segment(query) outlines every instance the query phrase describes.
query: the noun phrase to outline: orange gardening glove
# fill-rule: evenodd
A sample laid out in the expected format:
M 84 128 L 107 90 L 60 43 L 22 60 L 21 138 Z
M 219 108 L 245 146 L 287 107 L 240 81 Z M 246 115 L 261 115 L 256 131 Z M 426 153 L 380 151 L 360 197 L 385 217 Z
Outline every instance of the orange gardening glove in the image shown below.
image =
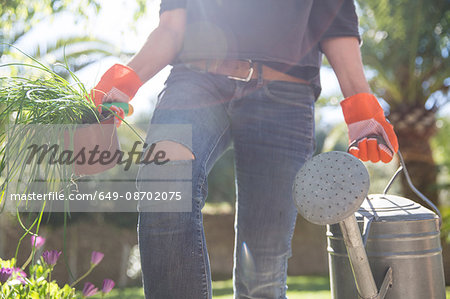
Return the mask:
M 91 91 L 91 98 L 101 114 L 101 104 L 104 102 L 129 102 L 134 96 L 138 90 L 143 84 L 139 77 L 133 69 L 124 65 L 115 64 L 103 74 L 99 82 Z
M 381 160 L 382 162 L 387 163 L 391 161 L 394 153 L 398 152 L 398 141 L 392 125 L 386 120 L 383 110 L 374 95 L 367 93 L 359 93 L 343 100 L 341 104 L 345 121 L 348 126 L 350 144 L 357 142 L 355 145 L 350 147 L 349 152 L 356 157 L 363 161 L 377 162 Z M 379 144 L 378 139 L 384 140 Z
M 115 116 L 114 122 L 117 128 L 118 127 L 121 125 L 122 121 L 125 117 L 125 113 L 123 109 L 119 107 L 113 105 L 109 108 L 113 111 L 119 116 Z

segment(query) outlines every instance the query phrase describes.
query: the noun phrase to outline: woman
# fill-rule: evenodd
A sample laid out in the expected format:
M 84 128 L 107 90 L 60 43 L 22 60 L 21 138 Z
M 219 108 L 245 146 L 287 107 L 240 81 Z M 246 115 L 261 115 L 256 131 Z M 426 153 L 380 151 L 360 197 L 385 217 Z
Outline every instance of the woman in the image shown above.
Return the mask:
M 237 196 L 235 229 L 236 233 L 234 260 L 234 298 L 285 298 L 287 265 L 297 212 L 291 194 L 295 174 L 314 152 L 314 103 L 320 93 L 319 70 L 323 52 L 337 75 L 345 99 L 341 104 L 349 130 L 350 141 L 357 141 L 350 152 L 362 160 L 389 162 L 398 148 L 396 136 L 376 99 L 370 92 L 361 61 L 357 18 L 353 1 L 273 0 L 224 1 L 178 0 L 162 0 L 159 25 L 150 35 L 144 45 L 126 66 L 116 65 L 106 72 L 94 90 L 96 104 L 109 101 L 129 101 L 140 86 L 167 65 L 172 64 L 173 68 L 154 111 L 146 143 L 156 145 L 155 151 L 164 151 L 171 162 L 164 165 L 145 165 L 140 168 L 137 185 L 140 192 L 152 192 L 159 187 L 151 182 L 162 173 L 170 173 L 166 190 L 184 193 L 179 203 L 166 205 L 141 205 L 139 219 L 139 241 L 146 298 L 212 298 L 211 279 L 201 213 L 207 194 L 207 175 L 219 157 L 230 145 L 234 147 Z

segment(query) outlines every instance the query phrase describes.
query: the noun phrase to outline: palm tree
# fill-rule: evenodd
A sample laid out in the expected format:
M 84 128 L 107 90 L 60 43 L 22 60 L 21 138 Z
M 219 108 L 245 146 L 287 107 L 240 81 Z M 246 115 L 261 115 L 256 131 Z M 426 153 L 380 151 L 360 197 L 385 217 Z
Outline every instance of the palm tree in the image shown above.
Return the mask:
M 69 11 L 75 15 L 78 19 L 86 18 L 87 7 L 90 7 L 98 11 L 100 7 L 96 0 L 85 0 L 79 1 L 75 4 L 68 0 L 58 1 L 47 0 L 33 1 L 28 1 L 27 6 L 21 5 L 21 1 L 11 0 L 0 0 L 1 4 L 0 11 L 0 55 L 3 63 L 11 60 L 18 61 L 23 61 L 25 56 L 13 49 L 24 39 L 26 39 L 32 28 L 38 26 L 40 22 L 50 17 L 54 18 Z M 108 56 L 116 56 L 123 53 L 117 50 L 110 42 L 94 37 L 82 35 L 82 34 L 56 38 L 43 36 L 40 40 L 31 46 L 27 54 L 40 61 L 50 64 L 57 62 L 66 62 L 70 69 L 74 72 L 98 60 Z M 62 68 L 58 68 L 53 71 L 66 78 L 69 78 L 69 73 Z M 16 76 L 21 70 L 14 70 Z
M 389 119 L 393 124 L 399 139 L 400 148 L 405 159 L 408 169 L 413 176 L 413 183 L 435 203 L 438 199 L 438 191 L 436 185 L 438 170 L 433 158 L 429 140 L 436 132 L 436 114 L 441 107 L 449 102 L 449 95 L 448 91 L 450 74 L 450 63 L 449 59 L 450 47 L 449 31 L 450 23 L 450 2 L 439 0 L 358 0 L 361 10 L 360 19 L 363 41 L 362 52 L 364 64 L 376 72 L 370 82 L 373 91 L 390 105 L 390 112 Z M 416 198 L 403 180 L 403 194 L 409 198 Z

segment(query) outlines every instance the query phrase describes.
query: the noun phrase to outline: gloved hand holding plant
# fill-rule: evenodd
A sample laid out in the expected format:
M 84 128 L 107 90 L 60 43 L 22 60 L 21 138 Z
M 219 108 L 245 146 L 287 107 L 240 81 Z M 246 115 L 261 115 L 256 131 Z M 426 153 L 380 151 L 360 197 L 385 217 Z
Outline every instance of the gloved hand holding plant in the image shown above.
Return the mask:
M 124 65 L 115 64 L 104 73 L 99 82 L 91 91 L 91 99 L 94 101 L 95 107 L 96 105 L 101 113 L 103 108 L 108 107 L 106 108 L 115 112 L 118 116 L 116 118 L 118 127 L 121 123 L 122 119 L 127 115 L 131 115 L 134 109 L 128 103 L 134 96 L 138 90 L 143 84 L 139 77 L 133 69 Z M 114 103 L 112 104 L 106 104 L 108 103 Z

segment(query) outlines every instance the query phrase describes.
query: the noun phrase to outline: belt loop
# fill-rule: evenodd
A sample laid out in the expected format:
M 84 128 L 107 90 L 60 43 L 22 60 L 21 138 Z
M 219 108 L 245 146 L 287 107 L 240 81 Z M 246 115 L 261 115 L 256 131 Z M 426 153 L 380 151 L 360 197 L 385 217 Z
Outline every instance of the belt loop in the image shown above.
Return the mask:
M 263 86 L 264 81 L 263 78 L 263 71 L 262 64 L 258 62 L 257 65 L 257 71 L 258 75 L 257 80 L 257 86 L 258 88 Z

